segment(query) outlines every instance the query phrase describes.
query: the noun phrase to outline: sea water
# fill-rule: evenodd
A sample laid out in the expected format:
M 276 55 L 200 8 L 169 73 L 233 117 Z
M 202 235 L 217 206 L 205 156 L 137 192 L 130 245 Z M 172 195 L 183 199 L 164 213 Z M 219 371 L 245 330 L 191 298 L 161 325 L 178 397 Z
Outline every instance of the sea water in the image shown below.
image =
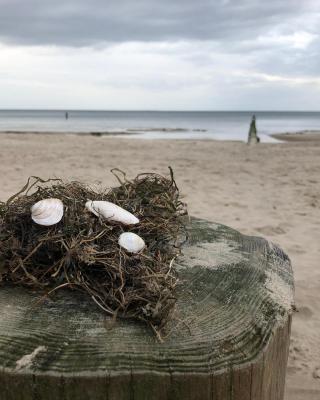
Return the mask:
M 0 110 L 0 131 L 8 131 L 23 132 L 27 131 L 44 132 L 50 132 L 113 133 L 127 135 L 131 137 L 153 139 L 157 138 L 166 139 L 196 139 L 247 140 L 249 126 L 253 114 L 256 115 L 258 134 L 262 141 L 273 141 L 270 135 L 274 133 L 293 132 L 304 130 L 320 130 L 320 112 L 247 112 L 227 111 L 220 112 L 202 111 L 186 112 L 164 111 L 100 111 L 66 110 Z

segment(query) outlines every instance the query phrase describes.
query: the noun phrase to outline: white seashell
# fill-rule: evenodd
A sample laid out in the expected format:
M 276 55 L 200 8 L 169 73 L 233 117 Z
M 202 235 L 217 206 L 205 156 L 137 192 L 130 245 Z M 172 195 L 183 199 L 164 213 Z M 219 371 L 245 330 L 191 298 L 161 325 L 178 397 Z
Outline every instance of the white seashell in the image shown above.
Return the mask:
M 130 232 L 125 232 L 120 235 L 118 242 L 118 244 L 129 252 L 133 253 L 137 253 L 141 251 L 145 246 L 145 242 L 144 241 L 141 237 L 134 233 Z
M 49 199 L 44 199 L 34 204 L 31 208 L 31 217 L 34 222 L 40 225 L 48 226 L 53 225 L 57 223 L 62 219 L 63 215 L 63 204 L 61 200 L 54 198 L 47 198 Z
M 113 203 L 106 201 L 94 201 L 88 200 L 85 205 L 86 208 L 97 216 L 101 216 L 107 219 L 114 221 L 120 222 L 127 225 L 135 224 L 139 223 L 139 219 L 129 212 L 118 206 Z

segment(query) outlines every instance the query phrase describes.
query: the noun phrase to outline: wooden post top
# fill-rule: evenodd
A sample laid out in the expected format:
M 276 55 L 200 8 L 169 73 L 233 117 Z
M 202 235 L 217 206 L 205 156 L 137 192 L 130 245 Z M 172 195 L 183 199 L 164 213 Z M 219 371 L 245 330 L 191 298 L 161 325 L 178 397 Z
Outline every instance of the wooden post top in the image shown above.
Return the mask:
M 244 365 L 258 358 L 263 352 L 275 330 L 287 322 L 293 303 L 293 276 L 289 259 L 278 247 L 263 239 L 244 235 L 228 227 L 193 218 L 189 226 L 190 239 L 188 245 L 183 248 L 183 254 L 176 262 L 180 283 L 178 289 L 175 319 L 168 328 L 169 334 L 163 343 L 159 343 L 152 332 L 144 324 L 120 319 L 113 325 L 110 319 L 92 302 L 80 293 L 64 291 L 38 305 L 39 293 L 26 289 L 8 286 L 4 284 L 0 287 L 0 366 L 2 373 L 44 376 L 98 376 L 106 374 L 136 374 L 148 372 L 159 374 L 168 374 L 172 373 L 193 374 L 219 373 L 227 368 Z

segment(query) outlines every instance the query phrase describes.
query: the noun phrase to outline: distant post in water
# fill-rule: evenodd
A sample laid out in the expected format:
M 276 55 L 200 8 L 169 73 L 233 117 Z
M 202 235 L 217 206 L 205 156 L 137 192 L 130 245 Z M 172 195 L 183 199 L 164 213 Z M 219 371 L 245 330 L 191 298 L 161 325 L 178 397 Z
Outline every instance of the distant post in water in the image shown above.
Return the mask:
M 252 117 L 252 119 L 250 125 L 248 137 L 248 144 L 255 144 L 260 142 L 260 138 L 257 135 L 256 122 L 256 118 L 254 114 Z
M 68 112 L 65 112 L 65 119 L 68 120 L 69 116 Z

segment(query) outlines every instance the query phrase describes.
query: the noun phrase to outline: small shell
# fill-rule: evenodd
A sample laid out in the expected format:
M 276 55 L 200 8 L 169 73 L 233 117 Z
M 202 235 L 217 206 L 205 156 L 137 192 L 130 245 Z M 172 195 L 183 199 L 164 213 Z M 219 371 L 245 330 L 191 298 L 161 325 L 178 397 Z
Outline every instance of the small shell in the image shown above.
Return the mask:
M 61 200 L 54 198 L 50 198 L 48 199 L 44 199 L 34 204 L 31 208 L 31 217 L 34 222 L 40 225 L 48 226 L 53 225 L 57 223 L 62 219 L 63 215 L 63 204 Z
M 118 241 L 119 245 L 131 253 L 137 253 L 141 251 L 145 246 L 145 242 L 144 241 L 141 237 L 134 233 L 130 232 L 125 232 L 120 235 L 120 236 Z
M 126 225 L 136 224 L 139 223 L 139 219 L 129 212 L 118 206 L 110 202 L 106 201 L 92 201 L 90 200 L 86 202 L 85 207 L 90 211 L 97 216 L 101 216 L 107 219 L 125 224 Z

